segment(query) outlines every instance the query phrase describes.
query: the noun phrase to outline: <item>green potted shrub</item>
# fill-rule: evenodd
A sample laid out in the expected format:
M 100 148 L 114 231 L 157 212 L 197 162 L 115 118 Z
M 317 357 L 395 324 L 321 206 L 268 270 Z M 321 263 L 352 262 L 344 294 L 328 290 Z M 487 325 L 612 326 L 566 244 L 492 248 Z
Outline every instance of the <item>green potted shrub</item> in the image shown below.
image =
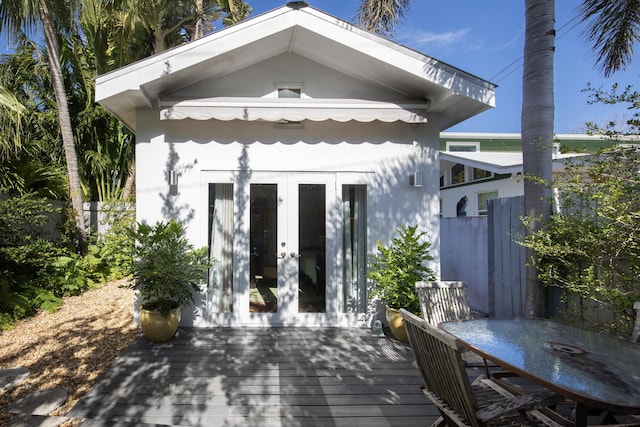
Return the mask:
M 207 246 L 196 250 L 187 240 L 184 226 L 174 219 L 168 222 L 158 222 L 153 226 L 140 222 L 130 233 L 135 242 L 133 268 L 133 281 L 130 288 L 136 291 L 141 300 L 140 323 L 145 336 L 152 342 L 162 342 L 170 340 L 178 329 L 182 308 L 193 302 L 194 293 L 199 291 L 200 284 L 206 282 L 206 271 L 211 265 L 207 252 Z
M 408 342 L 403 320 L 398 311 L 403 308 L 417 315 L 421 315 L 421 311 L 418 294 L 415 289 L 415 283 L 422 280 L 431 281 L 436 279 L 434 272 L 426 265 L 427 261 L 434 260 L 430 253 L 431 243 L 423 238 L 427 232 L 418 232 L 418 226 L 407 226 L 396 229 L 398 236 L 392 239 L 390 246 L 386 247 L 378 240 L 377 245 L 377 252 L 372 256 L 369 268 L 368 277 L 372 283 L 371 296 L 377 296 L 386 307 L 386 319 L 392 333 L 397 340 Z

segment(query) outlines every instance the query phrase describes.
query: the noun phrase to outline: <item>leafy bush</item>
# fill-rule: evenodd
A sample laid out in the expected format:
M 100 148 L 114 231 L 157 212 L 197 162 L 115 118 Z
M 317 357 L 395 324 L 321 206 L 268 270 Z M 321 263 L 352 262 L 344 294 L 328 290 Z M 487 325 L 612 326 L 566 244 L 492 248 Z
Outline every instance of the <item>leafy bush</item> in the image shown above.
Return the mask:
M 135 223 L 135 210 L 130 203 L 116 202 L 112 202 L 103 204 L 102 211 L 105 215 L 104 223 L 108 223 L 109 227 L 102 237 L 101 257 L 109 267 L 109 279 L 113 280 L 132 275 L 133 273 L 133 262 L 134 240 L 132 236 L 128 231 L 134 227 Z
M 67 239 L 50 240 L 60 236 L 52 219 L 63 210 L 55 207 L 44 199 L 27 196 L 0 198 L 0 229 L 4 230 L 0 237 L 0 321 L 0 328 L 6 327 L 11 321 L 32 315 L 37 309 L 54 310 L 62 304 L 62 296 L 75 295 L 89 288 L 91 281 L 87 280 L 87 273 L 92 257 L 83 258 L 63 243 Z
M 640 201 L 640 149 L 619 147 L 567 165 L 567 173 L 553 184 L 559 191 L 559 208 L 542 229 L 527 240 L 526 244 L 536 250 L 537 258 L 534 262 L 542 283 L 551 287 L 559 287 L 564 290 L 565 316 L 570 320 L 605 331 L 621 335 L 630 335 L 634 315 L 632 302 L 640 300 Z M 596 307 L 597 311 L 613 313 L 610 318 L 601 317 L 591 318 L 586 307 Z
M 22 196 L 11 198 L 0 198 L 0 227 L 3 231 L 0 236 L 0 310 L 3 314 L 3 323 L 8 319 L 16 319 L 30 315 L 41 304 L 45 304 L 49 307 L 57 302 L 55 297 L 45 297 L 50 280 L 47 271 L 51 266 L 51 262 L 57 258 L 64 250 L 52 242 L 48 241 L 43 238 L 45 224 L 49 222 L 49 216 L 57 210 L 43 199 Z
M 83 257 L 79 254 L 75 253 L 70 253 L 57 257 L 52 263 L 49 272 L 50 276 L 58 282 L 51 287 L 55 295 L 66 296 L 78 295 L 100 283 L 105 282 L 108 275 L 108 266 L 104 265 L 100 257 L 100 248 L 96 245 L 89 245 L 87 255 Z
M 403 308 L 419 316 L 421 310 L 417 293 L 415 289 L 415 283 L 424 280 L 435 280 L 435 275 L 432 269 L 425 265 L 426 261 L 434 260 L 430 253 L 431 243 L 423 239 L 427 232 L 417 232 L 418 226 L 401 227 L 397 231 L 399 237 L 393 238 L 390 246 L 386 247 L 378 240 L 377 245 L 377 253 L 372 256 L 372 260 L 369 270 L 368 277 L 373 283 L 371 296 L 376 296 L 388 306 L 396 309 Z

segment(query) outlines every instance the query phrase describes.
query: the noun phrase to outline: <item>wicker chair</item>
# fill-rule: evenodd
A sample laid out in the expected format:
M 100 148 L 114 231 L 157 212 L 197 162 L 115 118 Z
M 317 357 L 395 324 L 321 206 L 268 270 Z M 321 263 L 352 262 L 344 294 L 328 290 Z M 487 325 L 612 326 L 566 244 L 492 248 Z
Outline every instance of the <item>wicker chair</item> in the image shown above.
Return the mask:
M 562 397 L 548 390 L 540 390 L 533 393 L 515 396 L 482 375 L 471 384 L 460 351 L 462 346 L 456 338 L 405 310 L 401 310 L 416 363 L 425 383 L 424 394 L 437 408 L 442 416 L 432 426 L 452 425 L 477 427 L 491 425 L 502 426 L 537 425 L 561 426 L 536 409 L 553 405 L 563 401 Z

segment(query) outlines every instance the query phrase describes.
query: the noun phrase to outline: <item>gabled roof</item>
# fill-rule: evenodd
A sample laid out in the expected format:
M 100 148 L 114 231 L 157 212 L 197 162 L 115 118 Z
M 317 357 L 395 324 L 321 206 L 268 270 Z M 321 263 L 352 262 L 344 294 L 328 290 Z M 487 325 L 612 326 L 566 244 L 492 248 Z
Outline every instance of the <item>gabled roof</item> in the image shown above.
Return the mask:
M 440 118 L 439 129 L 444 130 L 495 105 L 495 85 L 430 57 L 369 32 L 300 2 L 291 2 L 287 5 L 224 29 L 205 37 L 153 56 L 98 77 L 96 81 L 96 100 L 120 119 L 132 130 L 136 131 L 135 108 L 156 108 L 160 101 L 180 89 L 206 79 L 216 79 L 282 54 L 294 53 L 341 73 L 369 84 L 385 88 L 397 94 L 403 101 L 420 104 L 424 116 L 437 113 Z M 402 104 L 374 106 L 375 109 L 405 108 Z M 346 100 L 336 100 L 336 104 L 345 105 Z M 383 100 L 364 100 L 369 103 Z M 362 105 L 365 110 L 372 105 Z

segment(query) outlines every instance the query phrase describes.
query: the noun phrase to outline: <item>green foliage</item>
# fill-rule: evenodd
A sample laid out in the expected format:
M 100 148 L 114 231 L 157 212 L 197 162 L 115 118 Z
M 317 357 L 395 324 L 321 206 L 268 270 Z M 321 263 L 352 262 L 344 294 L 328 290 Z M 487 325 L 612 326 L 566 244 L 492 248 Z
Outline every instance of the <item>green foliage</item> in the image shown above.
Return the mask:
M 208 247 L 196 249 L 188 241 L 185 235 L 186 231 L 183 225 L 174 219 L 167 223 L 157 222 L 154 227 L 143 223 L 137 223 L 137 229 L 132 229 L 129 233 L 136 243 L 134 250 L 135 261 L 133 267 L 134 282 L 130 287 L 138 292 L 143 301 L 143 308 L 160 311 L 165 318 L 173 308 L 185 306 L 193 301 L 193 293 L 200 290 L 200 284 L 206 281 L 205 270 L 211 266 L 208 256 Z
M 0 229 L 4 230 L 0 237 L 0 310 L 3 327 L 12 320 L 32 315 L 38 309 L 55 310 L 62 302 L 61 297 L 77 294 L 88 288 L 91 282 L 87 280 L 87 266 L 91 265 L 91 258 L 85 259 L 74 253 L 66 246 L 60 242 L 59 233 L 52 221 L 55 216 L 60 214 L 61 209 L 54 207 L 44 199 L 28 196 L 0 198 Z
M 84 257 L 76 253 L 69 253 L 58 257 L 53 261 L 51 275 L 57 279 L 57 284 L 53 290 L 55 295 L 66 296 L 78 295 L 85 291 L 94 287 L 100 283 L 106 282 L 110 276 L 110 267 L 102 257 L 102 249 L 97 245 L 93 244 L 88 246 L 88 252 Z
M 103 221 L 110 226 L 102 237 L 102 257 L 110 267 L 109 279 L 118 279 L 133 274 L 134 244 L 133 236 L 128 231 L 132 229 L 135 225 L 135 210 L 134 205 L 126 202 L 116 202 L 104 203 L 102 207 L 102 212 L 105 216 Z
M 50 313 L 54 312 L 63 304 L 63 300 L 55 295 L 50 291 L 39 289 L 37 289 L 35 293 L 35 297 L 33 298 L 33 302 L 37 307 Z
M 378 240 L 377 245 L 377 253 L 373 255 L 369 270 L 368 277 L 373 283 L 371 296 L 376 296 L 388 306 L 396 309 L 403 308 L 419 315 L 421 311 L 418 296 L 414 286 L 416 282 L 424 280 L 435 280 L 435 273 L 424 264 L 434 258 L 430 255 L 431 243 L 423 239 L 427 232 L 418 232 L 418 226 L 408 226 L 397 229 L 398 237 L 393 238 L 390 246 L 386 247 Z
M 546 285 L 563 288 L 567 310 L 565 315 L 581 323 L 593 322 L 592 326 L 617 334 L 626 335 L 630 333 L 633 317 L 632 302 L 640 300 L 640 201 L 640 149 L 619 147 L 581 161 L 573 162 L 567 165 L 567 173 L 554 183 L 560 194 L 559 211 L 549 219 L 543 228 L 528 239 L 525 244 L 536 251 L 537 259 L 532 261 L 537 268 L 541 282 Z M 583 309 L 574 307 L 576 298 L 586 305 L 613 311 L 613 318 L 609 320 L 589 319 Z
M 0 140 L 0 191 L 12 195 L 23 195 L 32 193 L 56 199 L 64 198 L 68 192 L 64 157 L 58 139 L 58 121 L 55 113 L 56 103 L 51 88 L 48 66 L 42 61 L 43 54 L 36 44 L 22 36 L 16 45 L 14 54 L 0 56 L 0 94 L 4 94 L 3 105 L 0 109 L 0 124 L 3 130 Z
M 607 105 L 626 104 L 628 110 L 633 113 L 630 118 L 626 118 L 624 123 L 613 120 L 603 125 L 593 122 L 587 122 L 588 133 L 601 134 L 614 138 L 619 135 L 640 135 L 640 92 L 634 89 L 632 85 L 628 85 L 623 87 L 616 83 L 608 91 L 588 85 L 583 91 L 589 93 L 589 104 L 600 104 Z

